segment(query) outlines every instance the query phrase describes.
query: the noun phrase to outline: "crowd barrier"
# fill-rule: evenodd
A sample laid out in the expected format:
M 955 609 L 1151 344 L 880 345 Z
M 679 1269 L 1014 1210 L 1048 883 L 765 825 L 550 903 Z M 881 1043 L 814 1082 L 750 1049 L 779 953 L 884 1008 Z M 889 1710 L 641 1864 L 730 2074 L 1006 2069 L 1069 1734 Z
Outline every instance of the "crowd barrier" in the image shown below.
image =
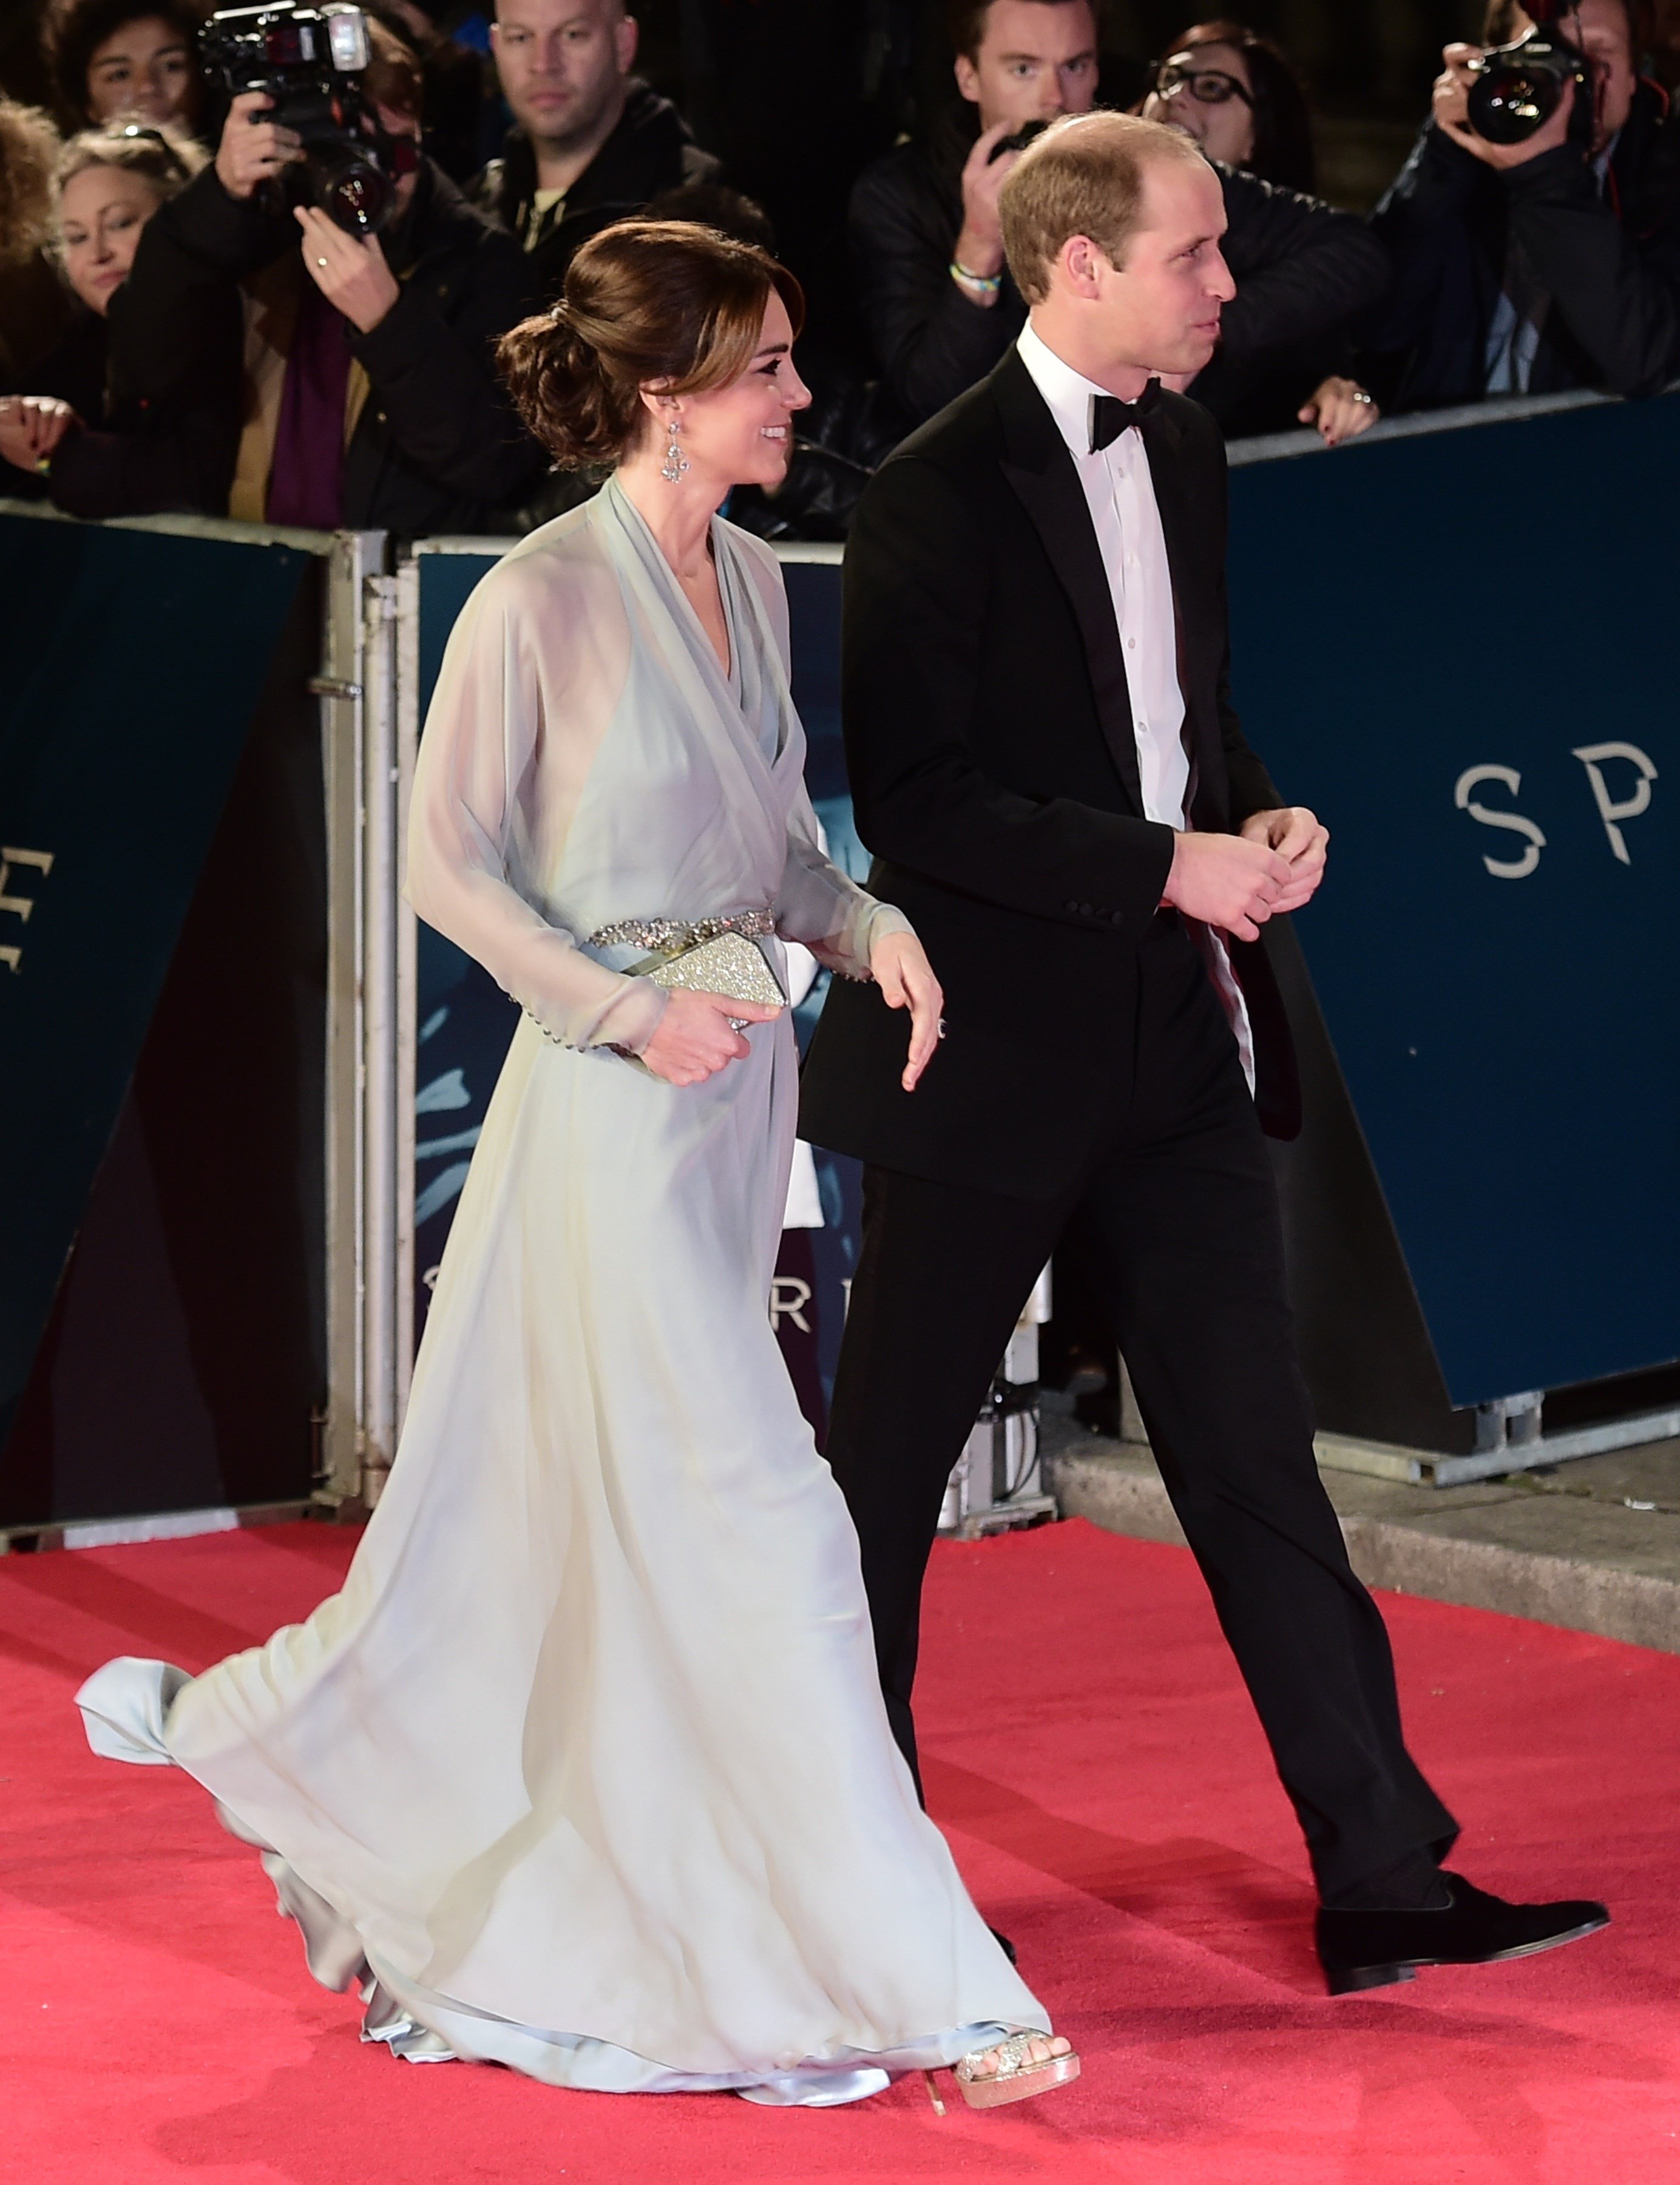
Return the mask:
M 449 626 L 500 542 L 427 540 L 389 562 L 385 541 L 173 522 L 92 528 L 0 506 L 0 606 L 11 670 L 0 709 L 0 1184 L 8 1213 L 0 1304 L 0 1529 L 291 1495 L 372 1501 L 390 1461 L 430 1283 L 514 1015 L 492 982 L 399 905 L 399 845 L 412 757 Z M 1306 433 L 1232 449 L 1231 576 L 1236 703 L 1286 795 L 1315 806 L 1333 830 L 1331 880 L 1274 950 L 1302 1048 L 1310 1122 L 1279 1160 L 1298 1316 L 1322 1423 L 1359 1461 L 1447 1482 L 1680 1428 L 1670 1366 L 1680 1355 L 1680 850 L 1668 785 L 1679 768 L 1668 629 L 1680 558 L 1666 519 L 1680 477 L 1680 399 L 1634 405 L 1571 396 L 1391 423 L 1332 455 Z M 839 548 L 784 550 L 813 796 L 840 862 L 864 871 L 846 798 L 838 722 Z M 790 1238 L 773 1305 L 809 1409 L 821 1412 L 855 1249 L 857 1186 L 850 1164 L 818 1156 L 823 1226 Z M 229 948 L 254 878 L 273 887 L 287 935 L 222 1025 Z M 270 1258 L 242 1313 L 215 1295 L 215 1250 L 236 1271 Z M 231 1106 L 242 1127 L 207 1169 L 187 1157 Z M 280 1014 L 291 1045 L 253 1040 L 244 1020 Z

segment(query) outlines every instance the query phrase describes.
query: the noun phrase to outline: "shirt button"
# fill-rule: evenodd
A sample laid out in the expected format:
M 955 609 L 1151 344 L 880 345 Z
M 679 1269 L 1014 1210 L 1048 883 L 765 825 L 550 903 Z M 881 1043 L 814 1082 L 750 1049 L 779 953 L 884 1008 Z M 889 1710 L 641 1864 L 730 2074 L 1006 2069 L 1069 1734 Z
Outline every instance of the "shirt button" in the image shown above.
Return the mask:
M 1135 637 L 1129 637 L 1127 642 L 1129 649 L 1136 650 L 1136 641 Z

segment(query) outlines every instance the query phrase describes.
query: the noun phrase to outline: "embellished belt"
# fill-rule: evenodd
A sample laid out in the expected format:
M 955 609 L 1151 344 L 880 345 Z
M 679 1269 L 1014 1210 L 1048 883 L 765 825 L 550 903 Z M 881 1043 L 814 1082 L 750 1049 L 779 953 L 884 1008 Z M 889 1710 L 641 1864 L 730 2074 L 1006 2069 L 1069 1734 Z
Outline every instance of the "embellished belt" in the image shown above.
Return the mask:
M 588 936 L 588 947 L 637 946 L 662 955 L 678 954 L 730 933 L 751 939 L 768 936 L 774 932 L 774 919 L 770 910 L 761 908 L 712 916 L 692 922 L 667 918 L 622 919 L 600 928 Z

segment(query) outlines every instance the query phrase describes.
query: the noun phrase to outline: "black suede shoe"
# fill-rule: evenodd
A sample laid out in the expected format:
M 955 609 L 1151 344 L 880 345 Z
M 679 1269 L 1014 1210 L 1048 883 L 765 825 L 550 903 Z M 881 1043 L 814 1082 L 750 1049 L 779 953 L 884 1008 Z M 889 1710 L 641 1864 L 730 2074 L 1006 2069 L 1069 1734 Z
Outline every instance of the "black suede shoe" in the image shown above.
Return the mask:
M 1342 1994 L 1412 1980 L 1419 1966 L 1453 1964 L 1487 1964 L 1534 1954 L 1578 1939 L 1610 1925 L 1610 1915 L 1604 1904 L 1586 1899 L 1532 1905 L 1514 1904 L 1480 1890 L 1456 1874 L 1444 1873 L 1439 1878 L 1450 1901 L 1438 1908 L 1391 1909 L 1319 1908 L 1316 1921 L 1316 1948 L 1331 1994 Z

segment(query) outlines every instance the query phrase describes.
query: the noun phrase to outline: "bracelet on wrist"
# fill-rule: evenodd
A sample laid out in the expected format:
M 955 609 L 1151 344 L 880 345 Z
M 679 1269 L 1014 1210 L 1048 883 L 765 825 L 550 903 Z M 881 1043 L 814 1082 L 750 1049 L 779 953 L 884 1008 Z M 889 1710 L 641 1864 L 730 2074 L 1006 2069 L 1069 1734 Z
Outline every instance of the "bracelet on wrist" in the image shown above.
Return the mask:
M 985 276 L 969 271 L 953 258 L 947 269 L 952 278 L 961 283 L 984 292 L 989 295 L 996 295 L 1001 290 L 1002 275 Z

